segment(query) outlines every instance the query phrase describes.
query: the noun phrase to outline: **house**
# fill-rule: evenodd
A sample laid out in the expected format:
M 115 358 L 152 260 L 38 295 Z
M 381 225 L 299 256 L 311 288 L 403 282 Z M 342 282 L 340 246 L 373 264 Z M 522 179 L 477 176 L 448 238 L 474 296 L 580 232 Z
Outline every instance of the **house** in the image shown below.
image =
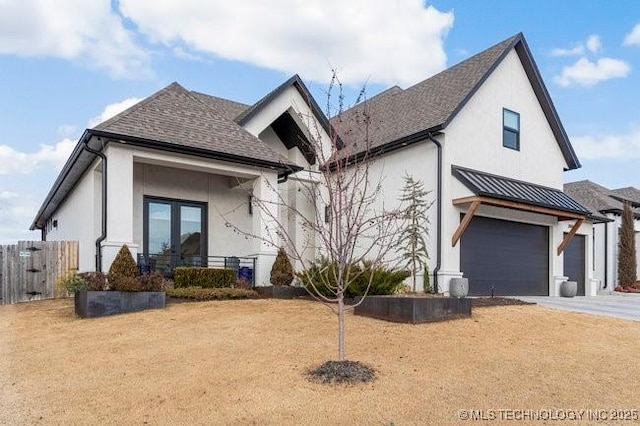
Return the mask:
M 593 217 L 598 216 L 602 219 L 593 224 L 592 247 L 591 255 L 593 264 L 593 275 L 598 285 L 598 290 L 602 292 L 612 292 L 618 282 L 617 276 L 618 256 L 619 230 L 621 226 L 623 203 L 627 202 L 634 208 L 636 217 L 635 225 L 636 235 L 636 254 L 638 258 L 638 268 L 637 275 L 640 276 L 640 218 L 640 190 L 632 187 L 621 188 L 611 190 L 590 180 L 583 180 L 564 184 L 564 191 L 591 211 Z
M 266 284 L 276 249 L 259 238 L 275 231 L 271 219 L 284 212 L 252 210 L 251 196 L 274 200 L 285 191 L 294 198 L 296 182 L 319 167 L 307 144 L 311 129 L 319 129 L 324 146 L 331 146 L 333 130 L 337 131 L 343 152 L 358 155 L 363 128 L 355 122 L 364 108 L 371 119 L 367 129 L 368 153 L 376 157 L 370 173 L 385 180 L 379 203 L 396 203 L 405 171 L 422 180 L 432 192 L 435 202 L 430 212 L 430 273 L 438 291 L 447 293 L 451 278 L 469 277 L 471 294 L 522 295 L 558 295 L 560 283 L 568 279 L 579 281 L 582 294 L 595 294 L 590 253 L 593 218 L 591 212 L 562 191 L 562 173 L 580 166 L 522 34 L 518 34 L 406 90 L 395 86 L 331 119 L 325 117 L 297 75 L 251 106 L 187 90 L 175 83 L 111 119 L 85 132 L 32 223 L 32 228 L 42 229 L 44 239 L 79 239 L 81 248 L 81 269 L 106 269 L 120 246 L 126 242 L 144 263 L 159 257 L 189 255 L 196 264 L 211 264 L 210 258 L 229 260 L 255 259 L 256 284 Z M 300 209 L 310 213 L 324 207 L 312 200 L 296 199 Z M 258 236 L 250 240 L 233 232 L 221 217 L 232 218 L 234 226 Z M 291 224 L 298 245 L 314 239 Z M 308 260 L 316 255 L 314 247 L 307 247 Z

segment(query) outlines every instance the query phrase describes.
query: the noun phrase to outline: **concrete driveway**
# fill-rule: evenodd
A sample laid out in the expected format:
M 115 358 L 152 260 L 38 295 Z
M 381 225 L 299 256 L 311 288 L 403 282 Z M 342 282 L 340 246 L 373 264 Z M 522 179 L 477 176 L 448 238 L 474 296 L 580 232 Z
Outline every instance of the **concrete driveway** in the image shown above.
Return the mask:
M 610 295 L 601 295 L 593 297 L 576 297 L 572 298 L 537 296 L 525 296 L 516 298 L 524 301 L 533 302 L 545 307 L 612 317 L 640 321 L 640 294 L 614 294 Z

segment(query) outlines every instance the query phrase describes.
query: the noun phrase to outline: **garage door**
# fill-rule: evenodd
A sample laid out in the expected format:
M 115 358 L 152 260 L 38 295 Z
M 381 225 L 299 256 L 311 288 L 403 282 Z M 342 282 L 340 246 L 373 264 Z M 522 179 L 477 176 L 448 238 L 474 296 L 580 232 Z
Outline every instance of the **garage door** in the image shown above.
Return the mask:
M 549 269 L 549 228 L 547 227 L 493 219 L 475 216 L 461 238 L 461 270 L 469 280 L 469 295 L 489 295 L 493 286 L 495 295 L 548 295 Z
M 585 296 L 585 236 L 575 235 L 564 251 L 564 275 L 568 277 L 569 281 L 576 281 L 578 285 L 577 295 L 581 296 Z

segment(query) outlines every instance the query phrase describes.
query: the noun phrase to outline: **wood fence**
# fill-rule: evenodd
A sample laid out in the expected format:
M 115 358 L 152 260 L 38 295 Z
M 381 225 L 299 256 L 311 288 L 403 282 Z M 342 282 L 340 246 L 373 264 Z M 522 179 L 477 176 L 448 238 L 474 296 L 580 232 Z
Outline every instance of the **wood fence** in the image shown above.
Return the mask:
M 0 305 L 36 300 L 66 297 L 66 291 L 62 288 L 57 288 L 56 281 L 69 271 L 78 269 L 78 241 L 20 241 L 15 245 L 0 245 Z

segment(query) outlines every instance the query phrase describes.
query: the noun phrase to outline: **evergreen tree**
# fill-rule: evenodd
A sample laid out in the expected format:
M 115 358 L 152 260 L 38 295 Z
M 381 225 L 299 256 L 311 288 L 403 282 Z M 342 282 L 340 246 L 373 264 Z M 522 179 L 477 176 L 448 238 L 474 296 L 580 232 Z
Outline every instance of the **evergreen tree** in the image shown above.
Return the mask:
M 407 268 L 412 272 L 412 291 L 416 291 L 417 274 L 421 271 L 426 275 L 423 277 L 424 291 L 430 291 L 430 286 L 428 276 L 428 268 L 427 261 L 429 257 L 426 240 L 426 238 L 429 234 L 428 228 L 429 222 L 427 212 L 432 204 L 427 198 L 430 192 L 424 189 L 424 183 L 407 174 L 403 178 L 405 183 L 399 200 L 406 204 L 406 226 L 401 231 L 397 245 L 402 257 L 406 262 Z
M 636 273 L 637 263 L 636 254 L 634 221 L 635 220 L 633 211 L 629 203 L 624 203 L 621 226 L 619 234 L 618 271 L 618 284 L 621 286 L 635 286 L 637 278 Z
M 293 269 L 290 261 L 284 248 L 280 248 L 274 263 L 271 270 L 270 278 L 270 282 L 274 285 L 281 285 L 286 286 L 290 285 L 294 278 Z

